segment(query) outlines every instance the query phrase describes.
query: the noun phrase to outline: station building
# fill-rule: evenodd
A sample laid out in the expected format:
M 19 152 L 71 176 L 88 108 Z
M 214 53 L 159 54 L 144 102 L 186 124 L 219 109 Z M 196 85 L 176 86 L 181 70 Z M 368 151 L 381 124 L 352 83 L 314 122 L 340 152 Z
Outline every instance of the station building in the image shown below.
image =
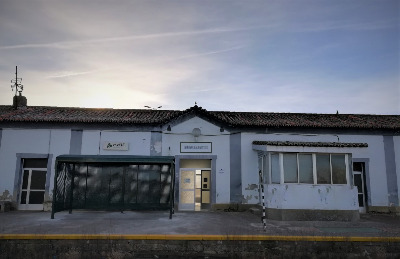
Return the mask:
M 225 210 L 237 210 L 265 205 L 267 218 L 283 220 L 357 220 L 360 213 L 376 212 L 399 213 L 400 159 L 400 115 L 322 114 L 210 111 L 196 105 L 185 110 L 104 109 L 38 106 L 27 106 L 26 97 L 15 95 L 13 105 L 0 105 L 0 201 L 10 201 L 13 208 L 19 210 L 110 209 L 167 209 L 172 207 L 176 211 Z

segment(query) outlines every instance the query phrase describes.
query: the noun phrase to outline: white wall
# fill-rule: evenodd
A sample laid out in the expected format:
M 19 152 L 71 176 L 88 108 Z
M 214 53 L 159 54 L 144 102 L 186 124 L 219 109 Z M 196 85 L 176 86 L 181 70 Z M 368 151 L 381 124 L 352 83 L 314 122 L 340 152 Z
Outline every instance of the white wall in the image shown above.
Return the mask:
M 265 184 L 266 207 L 280 209 L 299 209 L 322 210 L 358 210 L 357 188 L 345 185 L 334 186 L 324 185 L 290 184 Z
M 185 155 L 186 156 L 217 155 L 216 166 L 217 172 L 213 172 L 216 176 L 216 183 L 211 183 L 216 185 L 216 203 L 230 203 L 230 157 L 229 132 L 220 132 L 220 128 L 198 117 L 195 117 L 190 119 L 172 127 L 170 131 L 164 131 L 162 137 L 163 141 L 162 146 L 162 155 L 165 156 Z M 202 132 L 197 141 L 200 142 L 212 142 L 212 153 L 180 153 L 180 142 L 196 142 L 192 134 L 191 134 L 194 128 L 199 128 Z M 218 173 L 222 170 L 223 173 Z
M 71 131 L 69 130 L 52 130 L 51 133 L 51 139 L 50 154 L 53 154 L 52 160 L 50 184 L 50 193 L 51 195 L 54 187 L 55 163 L 55 160 L 57 156 L 62 155 L 69 154 L 70 146 Z
M 35 154 L 53 154 L 51 170 L 50 193 L 53 187 L 54 167 L 54 161 L 56 156 L 69 153 L 69 146 L 71 133 L 70 130 L 28 129 L 3 129 L 2 142 L 0 153 L 0 196 L 6 189 L 13 195 L 14 187 L 14 183 L 17 160 L 16 153 Z
M 82 134 L 82 145 L 81 154 L 84 155 L 141 155 L 150 156 L 150 150 L 151 132 L 128 132 L 110 131 L 88 130 L 84 130 Z M 126 151 L 119 151 L 103 150 L 102 146 L 104 141 L 119 142 L 124 142 L 129 144 L 129 149 Z
M 50 192 L 51 194 L 54 186 L 54 165 L 56 157 L 60 155 L 69 154 L 70 147 L 71 131 L 70 129 L 61 130 L 57 129 L 2 129 L 2 140 L 0 154 L 0 197 L 7 189 L 12 196 L 14 189 L 14 183 L 17 160 L 16 153 L 35 154 L 52 154 L 50 177 Z M 129 143 L 129 151 L 109 151 L 100 149 L 100 155 L 150 155 L 150 146 L 151 132 L 126 132 L 102 131 L 100 140 L 100 131 L 83 131 L 82 138 L 82 148 L 81 153 L 88 155 L 95 155 L 99 154 L 99 145 L 104 141 L 117 141 Z
M 259 181 L 258 164 L 258 156 L 257 152 L 252 149 L 252 143 L 254 140 L 258 140 L 257 134 L 246 133 L 242 133 L 241 138 L 241 160 L 242 194 L 242 199 L 243 203 L 254 204 L 260 203 Z
M 368 149 L 361 149 L 355 148 L 353 152 L 353 159 L 358 158 L 368 158 L 370 162 L 369 165 L 369 177 L 370 187 L 368 191 L 368 195 L 371 201 L 371 206 L 388 206 L 388 198 L 387 179 L 386 172 L 385 153 L 383 140 L 383 136 L 370 136 L 349 135 L 345 136 L 341 136 L 340 140 L 343 142 L 357 142 L 368 143 Z

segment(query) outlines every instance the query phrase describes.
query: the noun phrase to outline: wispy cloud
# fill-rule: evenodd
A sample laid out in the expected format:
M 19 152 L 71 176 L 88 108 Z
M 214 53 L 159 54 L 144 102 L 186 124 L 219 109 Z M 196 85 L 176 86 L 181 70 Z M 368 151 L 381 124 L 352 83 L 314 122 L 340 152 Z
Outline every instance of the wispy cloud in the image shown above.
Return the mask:
M 213 55 L 236 50 L 244 48 L 246 46 L 237 46 L 231 48 L 219 50 L 207 52 L 199 53 L 197 54 L 187 55 L 175 58 L 168 60 L 167 61 L 167 62 L 171 61 L 175 61 L 180 60 L 193 58 L 205 56 Z
M 105 69 L 97 69 L 99 70 L 84 71 L 80 72 L 66 71 L 59 74 L 47 76 L 46 78 L 60 78 L 76 76 L 84 75 L 98 72 L 105 71 Z
M 122 1 L 117 5 L 108 1 L 33 1 L 25 0 L 23 5 L 11 0 L 6 0 L 7 4 L 0 4 L 0 33 L 8 37 L 0 37 L 0 79 L 7 85 L 14 72 L 10 64 L 18 65 L 27 87 L 24 91 L 31 105 L 88 106 L 96 104 L 116 108 L 141 108 L 145 105 L 185 109 L 197 101 L 208 110 L 319 112 L 399 113 L 400 106 L 398 49 L 398 16 L 396 0 L 382 1 L 366 0 L 361 3 L 354 1 L 292 1 L 277 1 L 269 0 L 245 2 L 240 0 L 199 2 L 195 1 L 164 0 L 146 1 Z M 0 95 L 0 103 L 9 103 L 13 93 L 6 87 Z
M 196 35 L 209 34 L 224 33 L 262 29 L 270 26 L 253 26 L 255 27 L 231 28 L 218 28 L 203 30 L 199 30 L 176 32 L 158 33 L 152 34 L 134 35 L 118 37 L 111 37 L 95 39 L 86 40 L 70 41 L 65 41 L 48 43 L 26 44 L 20 44 L 4 46 L 0 46 L 0 50 L 20 49 L 27 48 L 72 48 L 81 46 L 87 44 L 102 43 L 122 41 L 138 40 L 145 39 L 150 39 L 170 37 L 191 36 Z
M 392 20 L 379 21 L 363 22 L 338 21 L 330 22 L 315 23 L 299 24 L 296 27 L 294 31 L 303 32 L 317 32 L 337 30 L 361 31 L 378 30 L 388 28 L 394 28 L 398 22 L 392 19 Z
M 235 46 L 235 47 L 224 49 L 212 51 L 186 55 L 179 57 L 148 63 L 144 63 L 141 65 L 147 65 L 145 66 L 152 65 L 168 63 L 181 60 L 190 59 L 194 58 L 207 56 L 220 54 L 223 53 L 238 50 L 243 48 L 246 46 Z M 123 68 L 122 66 L 114 66 L 113 68 L 97 69 L 86 71 L 80 71 L 82 72 L 74 71 L 63 71 L 57 74 L 47 76 L 46 78 L 50 79 L 61 78 L 65 78 L 69 77 L 86 75 L 96 73 L 108 71 L 113 70 L 117 70 Z

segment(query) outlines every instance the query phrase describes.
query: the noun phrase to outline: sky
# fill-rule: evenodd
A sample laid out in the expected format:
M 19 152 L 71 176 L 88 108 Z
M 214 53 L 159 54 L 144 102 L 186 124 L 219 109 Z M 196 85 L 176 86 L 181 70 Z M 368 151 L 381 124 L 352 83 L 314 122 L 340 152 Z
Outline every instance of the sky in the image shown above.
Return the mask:
M 0 105 L 11 105 L 14 93 L 11 89 L 11 79 L 15 78 L 15 66 L 24 87 L 23 95 L 27 97 L 29 106 L 87 107 L 104 108 L 147 109 L 143 106 L 171 110 L 185 110 L 196 104 L 210 111 L 286 112 L 297 113 L 327 113 L 400 114 L 400 0 L 218 0 L 44 0 L 0 0 Z

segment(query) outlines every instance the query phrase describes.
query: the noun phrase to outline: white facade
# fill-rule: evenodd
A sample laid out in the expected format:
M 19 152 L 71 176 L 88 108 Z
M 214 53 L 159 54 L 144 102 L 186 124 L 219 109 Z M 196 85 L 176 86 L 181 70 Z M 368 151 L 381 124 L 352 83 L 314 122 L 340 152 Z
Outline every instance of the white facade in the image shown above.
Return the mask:
M 219 208 L 228 207 L 233 204 L 249 205 L 262 205 L 262 197 L 259 174 L 259 170 L 271 170 L 260 168 L 259 157 L 273 153 L 322 154 L 327 153 L 346 154 L 346 184 L 331 184 L 273 183 L 264 181 L 264 193 L 266 209 L 297 211 L 349 211 L 354 212 L 360 210 L 357 189 L 353 181 L 352 162 L 364 163 L 365 204 L 369 211 L 395 211 L 399 209 L 400 163 L 400 137 L 393 135 L 343 133 L 339 134 L 320 133 L 316 129 L 308 132 L 304 128 L 298 133 L 274 132 L 249 130 L 234 130 L 217 123 L 213 123 L 198 115 L 167 123 L 161 126 L 119 130 L 117 125 L 112 129 L 83 128 L 79 130 L 72 129 L 65 126 L 58 128 L 31 128 L 23 126 L 11 128 L 2 127 L 0 137 L 0 200 L 10 200 L 17 209 L 20 202 L 23 182 L 22 159 L 48 158 L 45 201 L 50 201 L 54 183 L 55 168 L 54 163 L 57 156 L 66 154 L 83 155 L 105 155 L 174 156 L 176 160 L 176 190 L 175 202 L 179 204 L 180 169 L 184 161 L 210 161 L 210 168 L 204 168 L 200 163 L 194 168 L 211 170 L 211 207 Z M 366 147 L 339 147 L 301 146 L 301 142 L 314 143 L 366 143 Z M 182 151 L 182 143 L 188 143 L 196 149 L 198 144 L 204 143 L 206 150 Z M 299 145 L 254 145 L 253 141 L 300 143 Z M 125 148 L 108 149 L 104 147 L 104 143 L 122 144 Z M 198 136 L 193 135 L 195 128 Z

